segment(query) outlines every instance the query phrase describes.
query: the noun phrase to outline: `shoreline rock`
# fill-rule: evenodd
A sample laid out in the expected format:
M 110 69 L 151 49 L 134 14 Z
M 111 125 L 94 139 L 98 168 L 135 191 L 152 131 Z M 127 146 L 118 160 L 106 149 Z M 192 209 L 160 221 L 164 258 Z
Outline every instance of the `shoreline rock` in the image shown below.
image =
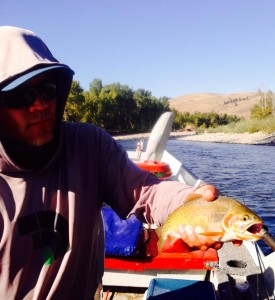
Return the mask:
M 275 145 L 275 133 L 271 134 L 261 133 L 263 132 L 249 133 L 238 134 L 226 133 L 209 133 L 197 134 L 194 132 L 171 132 L 170 139 L 175 139 L 189 141 L 207 142 L 218 143 L 232 143 L 236 144 L 259 145 Z M 143 138 L 144 139 L 148 139 L 150 133 L 142 133 L 138 134 L 114 136 L 115 140 L 139 139 Z

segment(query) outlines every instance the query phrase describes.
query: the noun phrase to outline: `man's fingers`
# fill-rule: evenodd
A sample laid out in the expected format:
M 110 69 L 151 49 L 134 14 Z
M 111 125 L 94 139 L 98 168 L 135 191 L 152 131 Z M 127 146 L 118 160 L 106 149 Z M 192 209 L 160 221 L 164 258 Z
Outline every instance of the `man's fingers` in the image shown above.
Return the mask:
M 204 251 L 208 249 L 208 248 L 212 248 L 217 250 L 221 248 L 224 244 L 222 242 L 218 242 L 214 240 L 210 237 L 207 237 L 199 234 L 202 232 L 204 232 L 203 228 L 201 226 L 197 226 L 194 228 L 190 225 L 180 225 L 179 227 L 179 231 L 182 239 L 190 248 L 195 247 L 199 249 Z M 241 241 L 235 241 L 233 242 L 239 245 Z
M 197 236 L 192 226 L 188 225 L 186 225 L 185 228 L 185 230 L 188 240 L 187 244 L 191 247 L 192 247 L 196 246 L 197 242 Z
M 208 201 L 214 201 L 218 194 L 218 190 L 212 185 L 206 185 L 199 188 L 194 192 L 197 194 L 203 195 L 202 196 L 203 198 Z

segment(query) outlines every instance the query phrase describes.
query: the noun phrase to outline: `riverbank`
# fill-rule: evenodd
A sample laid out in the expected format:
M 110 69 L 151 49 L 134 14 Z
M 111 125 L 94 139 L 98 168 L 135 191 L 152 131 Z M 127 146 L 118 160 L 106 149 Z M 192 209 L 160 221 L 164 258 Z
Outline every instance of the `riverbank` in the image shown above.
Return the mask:
M 223 143 L 248 144 L 251 145 L 275 145 L 275 133 L 271 134 L 262 133 L 262 132 L 237 134 L 225 133 L 209 133 L 197 134 L 194 132 L 171 132 L 170 139 L 174 139 L 192 141 Z M 151 133 L 144 133 L 142 134 L 124 135 L 114 136 L 115 139 L 119 140 L 136 139 L 140 139 L 142 138 L 147 139 Z

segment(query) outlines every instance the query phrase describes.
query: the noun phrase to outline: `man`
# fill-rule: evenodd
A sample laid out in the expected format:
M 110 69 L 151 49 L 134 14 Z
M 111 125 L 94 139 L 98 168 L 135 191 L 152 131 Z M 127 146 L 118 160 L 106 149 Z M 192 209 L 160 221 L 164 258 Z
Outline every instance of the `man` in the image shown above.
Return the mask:
M 217 192 L 213 186 L 190 187 L 174 181 L 161 181 L 151 174 L 140 169 L 128 159 L 125 151 L 104 131 L 91 124 L 73 124 L 62 121 L 63 112 L 70 89 L 74 72 L 55 58 L 40 38 L 30 31 L 15 27 L 4 26 L 0 28 L 0 215 L 0 299 L 92 299 L 97 285 L 98 230 L 101 208 L 103 201 L 110 205 L 120 217 L 124 218 L 134 213 L 140 219 L 149 223 L 162 224 L 170 213 L 185 201 L 187 196 L 195 192 L 200 193 L 208 200 L 214 200 Z M 214 242 L 210 238 L 198 237 L 192 228 L 186 228 L 185 241 L 192 246 L 213 246 Z

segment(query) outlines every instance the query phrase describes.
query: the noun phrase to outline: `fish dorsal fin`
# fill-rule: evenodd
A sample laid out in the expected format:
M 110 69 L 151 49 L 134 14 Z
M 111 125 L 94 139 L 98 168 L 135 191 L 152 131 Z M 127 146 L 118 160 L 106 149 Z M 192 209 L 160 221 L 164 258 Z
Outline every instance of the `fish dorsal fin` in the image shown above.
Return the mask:
M 198 194 L 192 194 L 190 195 L 186 198 L 186 199 L 184 203 L 185 203 L 198 199 L 202 197 L 202 195 Z

